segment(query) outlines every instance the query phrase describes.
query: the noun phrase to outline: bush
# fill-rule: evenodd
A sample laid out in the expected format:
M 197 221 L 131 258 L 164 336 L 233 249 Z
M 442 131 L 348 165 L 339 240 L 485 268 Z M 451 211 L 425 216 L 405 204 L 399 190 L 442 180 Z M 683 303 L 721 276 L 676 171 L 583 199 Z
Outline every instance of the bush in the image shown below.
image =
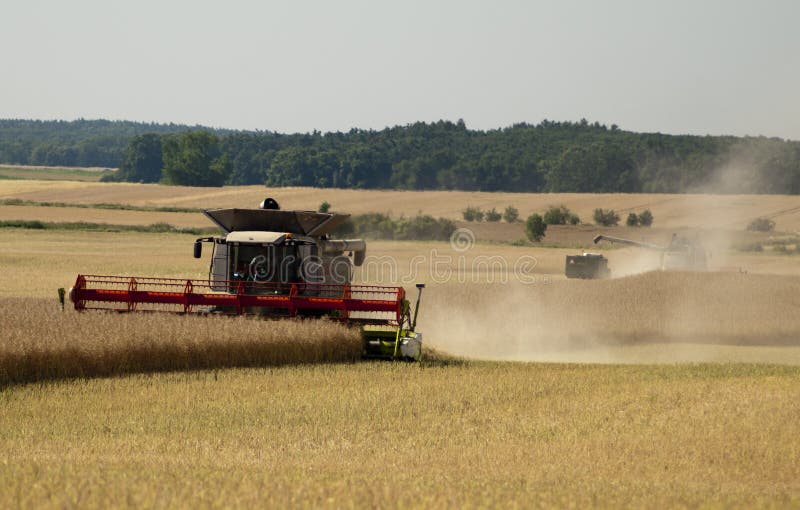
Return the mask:
M 470 222 L 475 221 L 479 222 L 483 220 L 484 216 L 484 212 L 480 208 L 476 207 L 469 206 L 464 210 L 462 211 L 462 215 L 465 221 L 469 221 Z
M 547 225 L 541 215 L 537 214 L 533 214 L 527 218 L 525 228 L 526 235 L 530 241 L 539 242 L 545 235 Z
M 442 218 L 436 219 L 428 215 L 419 215 L 408 219 L 401 218 L 395 221 L 394 239 L 403 240 L 449 240 L 456 228 L 454 221 Z
M 118 170 L 113 172 L 107 173 L 101 176 L 100 181 L 101 182 L 120 182 L 123 180 Z
M 647 209 L 638 215 L 639 225 L 645 227 L 651 227 L 653 220 L 653 216 L 650 210 Z
M 634 213 L 629 213 L 629 214 L 626 220 L 626 225 L 630 227 L 635 227 L 639 226 L 640 222 L 640 220 L 638 216 Z
M 518 220 L 519 216 L 519 212 L 516 208 L 512 206 L 508 206 L 505 210 L 503 214 L 503 219 L 508 223 L 514 223 Z
M 375 213 L 369 213 L 351 217 L 342 224 L 333 232 L 337 237 L 350 236 L 358 236 L 375 239 L 418 240 L 448 240 L 457 227 L 452 220 L 441 218 L 437 219 L 427 215 L 421 215 L 409 218 L 402 217 L 394 219 L 385 214 Z
M 323 213 L 328 213 L 330 209 L 331 205 L 328 201 L 323 201 L 320 205 L 318 209 L 318 212 Z
M 757 218 L 748 225 L 747 230 L 752 231 L 764 232 L 768 232 L 774 230 L 775 222 L 769 219 L 765 218 Z
M 604 226 L 616 226 L 620 219 L 618 214 L 613 210 L 606 210 L 599 208 L 594 210 L 593 216 L 595 223 Z
M 742 242 L 734 245 L 734 249 L 738 251 L 749 252 L 763 252 L 763 247 L 761 243 L 757 242 L 747 243 L 749 242 Z
M 486 221 L 491 222 L 498 222 L 502 218 L 502 214 L 498 212 L 497 212 L 495 208 L 493 208 L 488 211 L 486 211 L 485 216 Z
M 580 222 L 579 217 L 571 212 L 567 207 L 563 205 L 557 206 L 550 206 L 543 216 L 544 222 L 549 225 L 563 225 L 568 223 L 572 225 L 576 225 Z

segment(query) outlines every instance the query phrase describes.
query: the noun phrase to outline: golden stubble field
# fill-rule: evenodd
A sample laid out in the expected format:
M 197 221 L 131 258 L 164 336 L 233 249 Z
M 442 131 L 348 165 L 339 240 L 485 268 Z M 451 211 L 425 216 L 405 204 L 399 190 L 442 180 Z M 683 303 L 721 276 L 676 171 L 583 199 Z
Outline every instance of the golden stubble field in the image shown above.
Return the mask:
M 268 196 L 274 196 L 285 209 L 315 209 L 324 201 L 331 203 L 333 210 L 355 214 L 379 212 L 410 216 L 420 213 L 460 220 L 462 210 L 469 205 L 488 209 L 494 207 L 501 212 L 508 204 L 517 207 L 523 218 L 534 212 L 542 212 L 550 205 L 566 204 L 585 221 L 590 221 L 594 208 L 614 209 L 624 217 L 628 211 L 639 212 L 648 207 L 655 216 L 655 227 L 684 228 L 744 229 L 756 217 L 769 217 L 776 221 L 776 230 L 790 232 L 800 231 L 800 200 L 797 196 L 777 195 L 578 194 L 495 193 L 450 191 L 396 191 L 299 188 L 267 188 L 263 186 L 234 186 L 218 188 L 204 188 L 124 183 L 95 183 L 60 181 L 0 181 L 0 199 L 19 199 L 37 201 L 77 203 L 115 203 L 145 206 L 173 206 L 203 208 L 254 207 Z M 111 211 L 102 214 L 115 214 Z

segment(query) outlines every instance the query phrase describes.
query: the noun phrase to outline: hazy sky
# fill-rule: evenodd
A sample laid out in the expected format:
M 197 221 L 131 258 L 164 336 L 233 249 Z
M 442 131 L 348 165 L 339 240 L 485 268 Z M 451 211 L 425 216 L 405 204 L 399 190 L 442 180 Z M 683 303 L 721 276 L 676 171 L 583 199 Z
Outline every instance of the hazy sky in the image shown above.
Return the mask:
M 226 1 L 0 0 L 0 118 L 103 118 L 182 123 L 285 132 L 376 128 L 413 122 L 463 118 L 471 129 L 489 129 L 517 123 L 586 118 L 630 130 L 672 133 L 758 135 L 800 139 L 800 0 L 736 1 L 631 0 L 627 1 L 356 1 Z

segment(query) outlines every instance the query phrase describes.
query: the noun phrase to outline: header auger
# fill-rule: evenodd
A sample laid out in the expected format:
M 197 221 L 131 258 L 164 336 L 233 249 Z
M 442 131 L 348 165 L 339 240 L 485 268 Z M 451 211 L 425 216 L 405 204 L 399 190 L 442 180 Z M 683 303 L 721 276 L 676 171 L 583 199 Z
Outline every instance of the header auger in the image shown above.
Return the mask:
M 211 243 L 212 253 L 208 279 L 203 280 L 122 276 L 79 275 L 68 294 L 76 310 L 102 310 L 122 312 L 168 312 L 186 314 L 250 315 L 265 318 L 325 318 L 362 328 L 364 358 L 420 360 L 422 335 L 415 331 L 423 284 L 418 284 L 417 302 L 413 314 L 404 287 L 352 284 L 352 267 L 362 265 L 367 246 L 363 240 L 333 240 L 329 233 L 347 219 L 350 215 L 304 211 L 282 211 L 274 200 L 266 199 L 259 209 L 220 209 L 204 211 L 207 216 L 225 231 L 227 235 L 198 238 L 194 245 L 194 257 L 201 258 L 203 243 Z

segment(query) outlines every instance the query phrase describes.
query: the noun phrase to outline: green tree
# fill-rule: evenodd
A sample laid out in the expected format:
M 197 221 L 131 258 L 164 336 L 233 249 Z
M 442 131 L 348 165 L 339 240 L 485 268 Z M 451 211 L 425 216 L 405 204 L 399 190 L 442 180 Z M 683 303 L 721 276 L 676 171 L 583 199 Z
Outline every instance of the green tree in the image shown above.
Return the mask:
M 549 225 L 563 225 L 568 224 L 575 225 L 581 221 L 578 216 L 570 211 L 564 204 L 557 206 L 550 206 L 543 216 L 544 221 Z
M 469 221 L 470 222 L 475 221 L 479 222 L 483 220 L 484 216 L 484 212 L 480 208 L 476 207 L 469 206 L 462 211 L 462 215 L 465 221 Z
M 640 225 L 640 220 L 637 214 L 632 212 L 630 212 L 626 220 L 626 225 L 630 227 L 636 227 Z
M 313 186 L 313 177 L 312 168 L 309 160 L 311 155 L 309 150 L 303 147 L 288 147 L 276 153 L 267 172 L 266 186 Z
M 498 212 L 497 212 L 495 208 L 489 209 L 491 210 L 486 211 L 485 216 L 487 222 L 498 222 L 502 218 L 502 214 Z
M 135 182 L 158 182 L 161 178 L 163 164 L 161 136 L 153 133 L 149 133 L 134 137 L 125 149 L 119 171 L 115 178 L 122 181 Z
M 330 209 L 331 205 L 328 201 L 323 201 L 320 205 L 318 209 L 318 212 L 323 213 L 328 213 Z
M 508 223 L 514 223 L 518 220 L 519 216 L 519 210 L 512 206 L 507 206 L 503 214 L 503 219 Z
M 549 170 L 546 175 L 547 187 L 550 192 L 591 192 L 636 191 L 637 183 L 634 161 L 629 147 L 615 144 L 594 143 L 569 147 L 558 157 L 549 163 Z
M 620 219 L 618 214 L 613 210 L 606 210 L 599 208 L 594 210 L 593 218 L 596 224 L 604 226 L 616 226 Z
M 641 226 L 646 227 L 651 227 L 653 220 L 653 216 L 650 210 L 647 209 L 640 213 L 638 217 L 640 227 Z
M 525 228 L 526 235 L 530 241 L 539 242 L 544 237 L 547 229 L 547 225 L 544 221 L 541 215 L 534 213 L 527 218 Z
M 218 142 L 218 136 L 206 131 L 194 131 L 170 136 L 163 141 L 163 181 L 168 184 L 195 186 L 223 186 L 232 168 L 227 155 L 220 153 Z

